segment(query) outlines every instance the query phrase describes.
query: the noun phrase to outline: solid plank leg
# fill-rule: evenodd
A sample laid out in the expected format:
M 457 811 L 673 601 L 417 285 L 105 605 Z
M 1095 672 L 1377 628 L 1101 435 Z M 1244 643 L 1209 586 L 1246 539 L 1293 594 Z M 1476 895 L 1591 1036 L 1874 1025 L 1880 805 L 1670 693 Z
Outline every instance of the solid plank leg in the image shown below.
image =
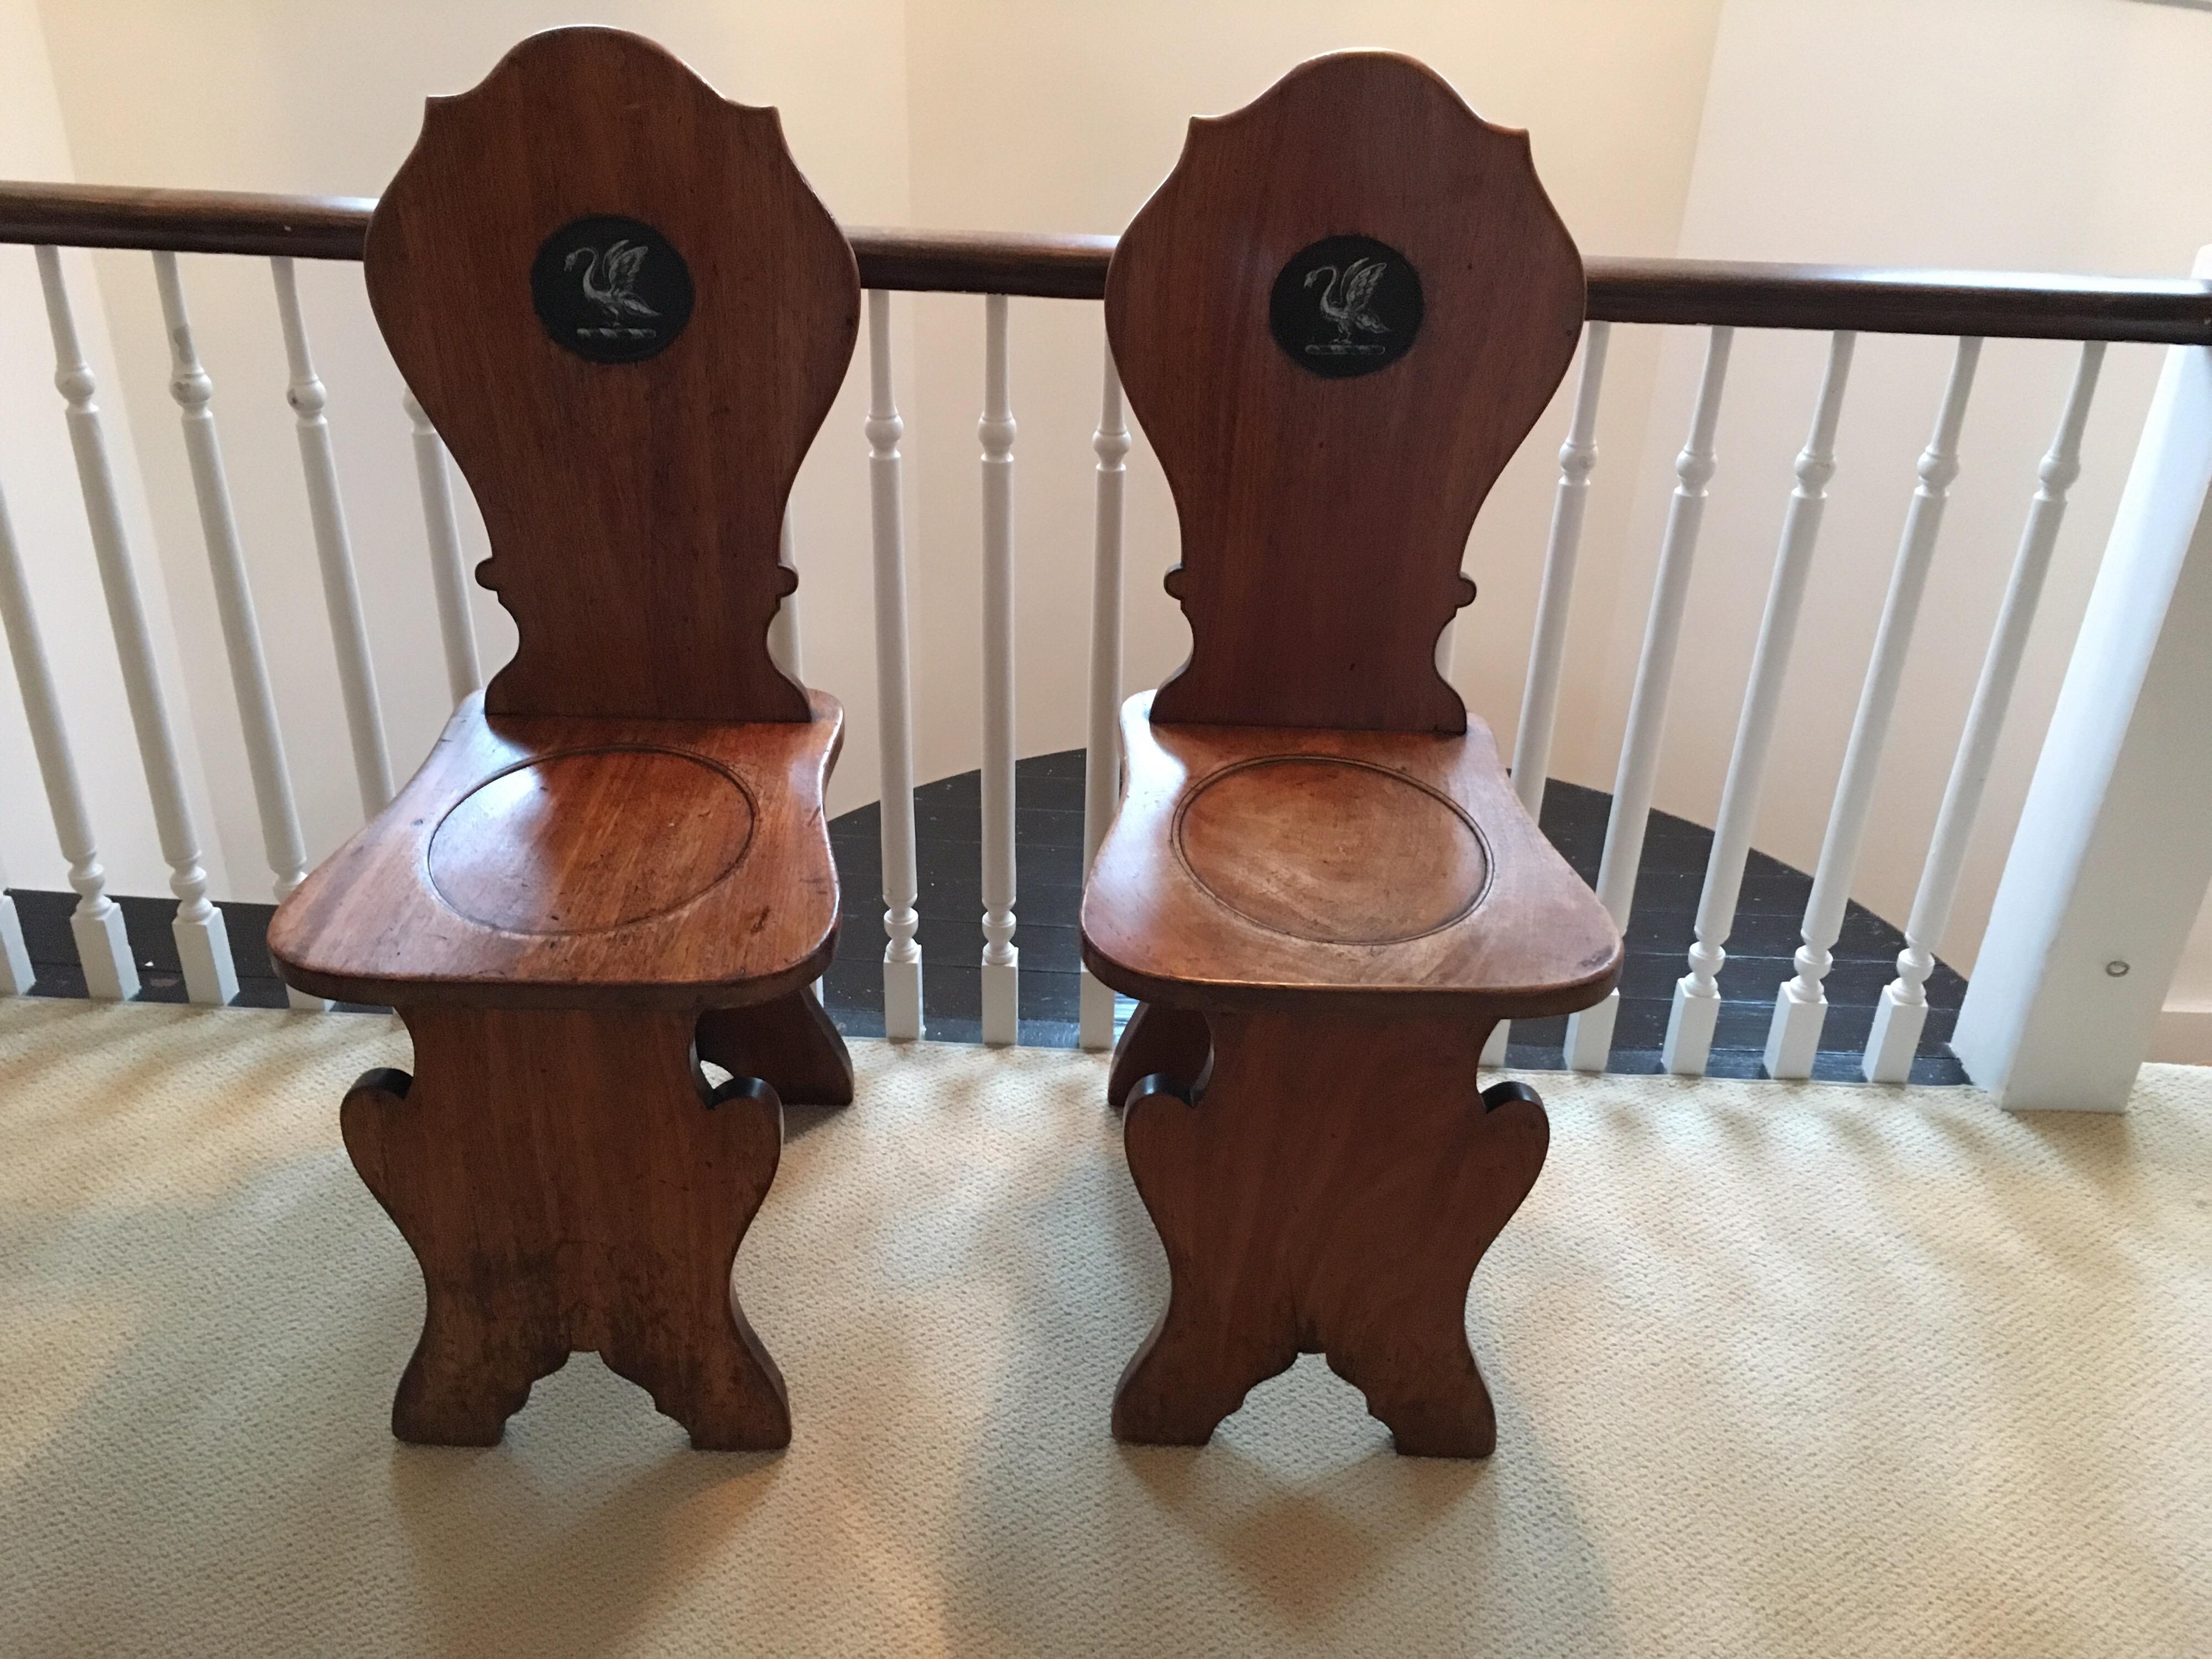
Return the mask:
M 1519 1085 L 1478 1092 L 1474 1072 L 1487 1021 L 1212 1012 L 1213 1073 L 1194 1105 L 1164 1086 L 1134 1093 L 1125 1111 L 1125 1139 L 1133 1176 L 1168 1254 L 1172 1279 L 1169 1308 L 1116 1389 L 1113 1422 L 1117 1438 L 1162 1443 L 1200 1443 L 1255 1384 L 1280 1371 L 1301 1352 L 1317 1352 L 1365 1395 L 1370 1411 L 1391 1428 L 1399 1450 L 1413 1455 L 1485 1456 L 1495 1447 L 1495 1414 L 1465 1334 L 1466 1297 L 1475 1266 L 1533 1186 L 1548 1145 L 1548 1123 L 1534 1092 Z
M 403 1009 L 416 1044 L 416 1074 L 370 1073 L 345 1098 L 341 1127 L 356 1170 L 407 1238 L 423 1273 L 428 1305 L 423 1335 L 394 1400 L 394 1433 L 426 1443 L 492 1444 L 535 1382 L 577 1350 L 599 1351 L 611 1369 L 641 1384 L 702 1449 L 770 1449 L 788 1443 L 789 1418 L 782 1378 L 745 1320 L 731 1285 L 734 1255 L 774 1176 L 781 1150 L 781 1108 L 772 1088 L 748 1077 L 708 1092 L 690 1057 L 694 1017 L 682 1012 Z
M 1212 1044 L 1204 1014 L 1198 1011 L 1140 1002 L 1133 1012 L 1114 1049 L 1108 1086 L 1109 1105 L 1117 1109 L 1123 1108 L 1135 1085 L 1146 1076 L 1162 1073 L 1188 1089 L 1195 1087 L 1202 1079 Z
M 758 1078 L 773 1087 L 782 1102 L 791 1104 L 843 1106 L 854 1098 L 854 1068 L 844 1041 L 811 988 L 804 988 L 783 998 L 738 1008 L 712 1010 L 700 1016 L 696 1035 L 698 1055 L 738 1076 Z

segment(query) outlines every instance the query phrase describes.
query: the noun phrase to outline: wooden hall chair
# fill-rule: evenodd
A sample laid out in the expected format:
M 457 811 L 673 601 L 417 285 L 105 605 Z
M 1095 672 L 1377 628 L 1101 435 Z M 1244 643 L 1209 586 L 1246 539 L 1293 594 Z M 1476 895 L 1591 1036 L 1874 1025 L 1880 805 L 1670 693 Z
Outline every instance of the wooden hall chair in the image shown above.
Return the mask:
M 1097 977 L 1139 1000 L 1113 1067 L 1131 1172 L 1168 1253 L 1170 1304 L 1120 1380 L 1112 1426 L 1125 1441 L 1200 1444 L 1258 1382 L 1313 1351 L 1360 1389 L 1402 1452 L 1480 1457 L 1495 1446 L 1495 1416 L 1464 1333 L 1467 1293 L 1478 1261 L 1532 1187 L 1548 1145 L 1541 1101 L 1519 1083 L 1479 1090 L 1477 1057 L 1498 1019 L 1565 1013 L 1600 1001 L 1616 981 L 1622 945 L 1606 912 L 1517 805 L 1490 737 L 1434 665 L 1439 633 L 1474 591 L 1459 568 L 1476 509 L 1565 373 L 1585 307 L 1580 258 L 1534 176 L 1525 134 L 1486 125 L 1425 66 L 1394 55 L 1356 52 L 1314 60 L 1235 114 L 1194 122 L 1180 162 L 1121 238 L 1107 279 L 1106 326 L 1129 400 L 1166 470 L 1182 525 L 1182 562 L 1166 577 L 1193 632 L 1184 667 L 1123 710 L 1127 793 L 1082 903 L 1083 957 Z
M 477 493 L 494 552 L 478 574 L 516 619 L 519 649 L 480 697 L 465 702 L 407 787 L 279 908 L 270 945 L 289 982 L 320 995 L 396 1006 L 414 1038 L 416 1073 L 371 1072 L 343 1099 L 341 1127 L 353 1164 L 414 1249 L 427 1283 L 427 1323 L 393 1404 L 393 1430 L 406 1441 L 484 1445 L 572 1350 L 596 1350 L 708 1449 L 771 1449 L 791 1434 L 783 1382 L 732 1293 L 732 1260 L 780 1159 L 782 1101 L 849 1102 L 851 1066 L 810 987 L 832 958 L 838 897 L 821 803 L 842 728 L 838 703 L 784 677 L 766 647 L 771 617 L 797 578 L 778 562 L 780 524 L 794 475 L 842 381 L 856 339 L 860 291 L 851 249 L 787 154 L 775 110 L 729 104 L 659 46 L 616 31 L 577 27 L 526 40 L 472 92 L 429 101 L 422 137 L 374 213 L 365 254 L 369 298 L 395 359 Z M 710 1089 L 702 1059 L 734 1074 Z

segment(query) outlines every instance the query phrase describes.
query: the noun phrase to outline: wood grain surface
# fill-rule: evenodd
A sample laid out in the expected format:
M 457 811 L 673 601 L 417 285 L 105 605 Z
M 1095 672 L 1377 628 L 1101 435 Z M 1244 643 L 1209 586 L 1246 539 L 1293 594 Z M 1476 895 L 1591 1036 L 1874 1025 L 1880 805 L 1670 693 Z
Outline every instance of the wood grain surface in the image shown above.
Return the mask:
M 424 1332 L 398 1385 L 392 1420 L 400 1439 L 436 1444 L 492 1445 L 536 1380 L 560 1367 L 572 1351 L 597 1351 L 613 1370 L 639 1384 L 706 1449 L 769 1449 L 788 1443 L 791 1421 L 781 1375 L 745 1319 L 731 1283 L 735 1254 L 774 1177 L 781 1149 L 781 1108 L 773 1088 L 746 1077 L 709 1091 L 692 1056 L 693 1017 L 676 1012 L 416 1008 L 403 1010 L 416 1049 L 416 1073 L 371 1072 L 357 1083 L 340 1110 L 344 1143 L 357 1171 L 414 1249 L 428 1291 Z
M 1118 816 L 1096 860 L 1081 908 L 1085 963 L 1101 981 L 1146 1003 L 1210 1009 L 1304 1006 L 1505 1019 L 1572 1012 L 1601 1000 L 1618 978 L 1622 943 L 1596 896 L 1544 838 L 1512 794 L 1486 726 L 1473 720 L 1461 736 L 1164 723 L 1151 717 L 1152 694 L 1139 694 L 1122 710 L 1127 788 Z M 1224 777 L 1237 780 L 1231 811 L 1208 817 L 1196 811 Z M 1366 795 L 1369 808 L 1418 803 L 1412 811 L 1341 811 L 1347 793 Z M 1356 791 L 1313 787 L 1334 768 L 1359 778 Z
M 289 982 L 323 996 L 398 1006 L 584 1006 L 698 1010 L 773 1000 L 808 985 L 830 961 L 836 932 L 837 890 L 821 798 L 842 735 L 842 710 L 831 697 L 815 692 L 811 722 L 748 724 L 486 715 L 475 697 L 458 709 L 433 752 L 390 808 L 325 861 L 278 909 L 269 933 L 270 951 Z
M 857 333 L 860 290 L 851 250 L 787 154 L 775 111 L 731 104 L 653 43 L 611 29 L 561 29 L 525 40 L 471 92 L 428 101 L 422 137 L 378 205 L 366 242 L 368 291 L 393 356 L 477 495 L 494 552 L 478 575 L 514 617 L 520 645 L 485 693 L 489 712 L 736 721 L 808 720 L 806 696 L 771 663 L 766 630 L 794 574 L 778 562 L 781 525 L 793 479 L 845 374 Z M 634 217 L 660 233 L 686 263 L 696 298 L 688 326 L 659 354 L 634 363 L 592 362 L 553 342 L 532 306 L 531 265 L 547 237 L 578 219 L 600 216 Z
M 1138 1084 L 1152 1073 L 1164 1073 L 1189 1086 L 1202 1085 L 1211 1053 L 1211 1038 L 1204 1014 L 1197 1010 L 1140 1002 L 1133 1010 L 1112 1053 L 1108 1087 L 1108 1104 L 1120 1110 Z
M 1530 1091 L 1486 1102 L 1477 1081 L 1477 1061 L 1491 1022 L 1451 1018 L 1319 1016 L 1301 1008 L 1271 1013 L 1209 1012 L 1213 1057 L 1204 1088 L 1158 1074 L 1138 1083 L 1125 1109 L 1124 1133 L 1131 1173 L 1167 1252 L 1172 1281 L 1168 1308 L 1123 1373 L 1113 1402 L 1113 1432 L 1123 1441 L 1202 1444 L 1253 1387 L 1313 1352 L 1364 1394 L 1370 1412 L 1390 1427 L 1401 1453 L 1468 1457 L 1488 1456 L 1497 1440 L 1493 1407 L 1467 1340 L 1464 1310 L 1479 1261 L 1532 1188 L 1548 1148 L 1548 1121 Z
M 1305 64 L 1240 112 L 1192 123 L 1182 160 L 1121 238 L 1107 280 L 1106 326 L 1129 400 L 1169 478 L 1182 527 L 1182 561 L 1166 580 L 1191 623 L 1191 658 L 1160 690 L 1154 712 L 1164 721 L 1456 732 L 1465 728 L 1464 706 L 1431 660 L 1440 631 L 1474 592 L 1459 569 L 1474 515 L 1499 472 L 1548 402 L 1574 351 L 1585 309 L 1581 260 L 1531 167 L 1527 135 L 1484 124 L 1435 74 L 1408 58 L 1348 52 Z M 1380 373 L 1323 380 L 1279 349 L 1269 329 L 1270 295 L 1279 270 L 1310 244 L 1355 233 L 1387 245 L 1417 271 L 1426 308 L 1410 350 Z

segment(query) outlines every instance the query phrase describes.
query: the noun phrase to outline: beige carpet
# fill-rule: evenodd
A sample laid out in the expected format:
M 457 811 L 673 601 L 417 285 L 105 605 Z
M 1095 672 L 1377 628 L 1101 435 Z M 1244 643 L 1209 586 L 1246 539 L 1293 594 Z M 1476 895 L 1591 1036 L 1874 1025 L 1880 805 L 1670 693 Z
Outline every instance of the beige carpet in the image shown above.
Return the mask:
M 0 1006 L 0 1651 L 10 1655 L 551 1653 L 1666 1655 L 2204 1655 L 2212 1643 L 2212 1071 L 2149 1067 L 2127 1118 L 2007 1118 L 1972 1092 L 1548 1078 L 1554 1150 L 1533 1198 L 1478 1274 L 1469 1321 L 1500 1408 L 1500 1452 L 1486 1466 L 1399 1459 L 1352 1393 L 1312 1359 L 1261 1390 L 1206 1450 L 1122 1449 L 1105 1432 L 1109 1389 L 1164 1293 L 1164 1267 L 1121 1163 L 1097 1061 L 1061 1054 L 860 1044 L 861 1104 L 840 1116 L 793 1113 L 783 1170 L 738 1263 L 746 1304 L 790 1381 L 797 1437 L 783 1456 L 704 1455 L 589 1355 L 546 1381 L 495 1450 L 414 1449 L 387 1437 L 388 1393 L 417 1333 L 422 1294 L 411 1257 L 344 1162 L 334 1107 L 356 1072 L 407 1059 L 404 1033 L 384 1019 L 15 1001 Z

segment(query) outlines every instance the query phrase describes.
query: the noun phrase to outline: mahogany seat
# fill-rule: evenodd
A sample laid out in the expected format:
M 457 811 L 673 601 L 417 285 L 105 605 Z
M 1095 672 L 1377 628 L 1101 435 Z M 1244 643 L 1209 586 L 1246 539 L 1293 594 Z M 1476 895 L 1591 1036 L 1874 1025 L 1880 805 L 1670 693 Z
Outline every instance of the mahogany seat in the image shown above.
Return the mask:
M 1611 988 L 1621 946 L 1604 908 L 1518 805 L 1486 726 L 1474 719 L 1462 735 L 1155 723 L 1149 693 L 1126 703 L 1122 726 L 1128 778 L 1120 816 L 1093 868 L 1082 910 L 1088 962 L 1102 977 L 1147 1004 L 1221 1009 L 1376 1006 L 1377 1012 L 1445 1012 L 1486 1020 L 1540 1017 L 1584 1008 Z
M 1559 384 L 1584 310 L 1580 258 L 1536 180 L 1525 135 L 1487 125 L 1424 66 L 1386 53 L 1345 53 L 1308 63 L 1241 112 L 1192 124 L 1183 156 L 1121 240 L 1108 274 L 1107 331 L 1127 395 L 1174 490 L 1183 550 L 1166 583 L 1191 623 L 1191 656 L 1158 691 L 1124 706 L 1125 799 L 1093 865 L 1081 909 L 1084 961 L 1101 981 L 1139 1000 L 1110 1074 L 1133 1177 L 1169 1255 L 1170 1302 L 1115 1391 L 1113 1431 L 1127 1441 L 1201 1443 L 1257 1383 L 1312 1352 L 1361 1389 L 1402 1452 L 1480 1456 L 1495 1446 L 1495 1414 L 1465 1335 L 1466 1298 L 1479 1261 L 1534 1183 L 1549 1138 L 1540 1099 L 1523 1084 L 1479 1085 L 1479 1055 L 1499 1019 L 1570 1012 L 1601 1001 L 1618 978 L 1622 945 L 1607 914 L 1519 806 L 1490 738 L 1434 665 L 1439 634 L 1475 592 L 1459 568 L 1480 503 Z
M 418 772 L 386 810 L 313 872 L 282 908 L 270 940 L 294 986 L 355 1003 L 408 1002 L 433 989 L 446 1006 L 703 1008 L 785 997 L 808 986 L 830 963 L 836 932 L 837 888 L 820 801 L 842 728 L 836 702 L 815 692 L 811 722 L 718 723 L 483 714 L 480 696 L 465 701 Z
M 270 951 L 289 983 L 318 994 L 394 1006 L 415 1041 L 414 1072 L 372 1071 L 343 1099 L 340 1121 L 351 1161 L 415 1252 L 427 1285 L 426 1325 L 393 1401 L 394 1432 L 415 1442 L 491 1444 L 537 1380 L 585 1349 L 644 1387 L 700 1447 L 770 1449 L 790 1439 L 785 1384 L 732 1289 L 735 1254 L 776 1172 L 785 1101 L 844 1104 L 853 1095 L 850 1059 L 810 988 L 832 958 L 839 902 L 822 800 L 842 732 L 839 705 L 786 676 L 768 651 L 769 625 L 798 578 L 778 557 L 791 483 L 850 364 L 861 299 L 852 250 L 788 156 L 775 111 L 728 104 L 659 46 L 615 30 L 573 27 L 524 40 L 472 92 L 429 101 L 422 137 L 375 209 L 365 250 L 368 295 L 393 357 L 475 491 L 493 551 L 477 575 L 515 618 L 515 657 L 463 706 L 401 794 L 283 902 L 270 930 Z

